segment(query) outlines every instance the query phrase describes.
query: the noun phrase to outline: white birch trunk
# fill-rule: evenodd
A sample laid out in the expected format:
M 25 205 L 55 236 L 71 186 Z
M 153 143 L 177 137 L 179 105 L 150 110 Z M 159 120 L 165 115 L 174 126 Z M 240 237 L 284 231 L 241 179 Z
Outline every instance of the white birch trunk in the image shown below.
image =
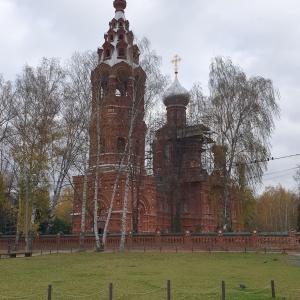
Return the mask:
M 87 190 L 87 175 L 88 171 L 87 164 L 87 158 L 86 160 L 87 155 L 87 151 L 85 151 L 84 160 L 84 182 L 83 186 L 82 203 L 81 225 L 80 234 L 80 250 L 81 252 L 85 251 L 85 233 L 86 215 L 86 204 L 87 196 L 86 198 Z M 87 142 L 86 145 L 88 144 Z
M 127 168 L 126 178 L 125 189 L 124 200 L 123 207 L 122 222 L 122 226 L 120 244 L 120 252 L 123 252 L 125 248 L 126 231 L 127 217 L 128 196 L 129 190 L 129 183 L 130 175 L 129 168 Z M 131 160 L 131 155 L 129 151 L 128 158 L 128 167 L 130 166 Z
M 50 201 L 49 216 L 49 220 L 47 228 L 46 233 L 49 234 L 54 222 L 55 216 L 55 209 L 57 205 L 61 192 L 63 187 L 63 183 L 67 174 L 67 172 L 65 171 L 61 173 L 60 174 L 55 184 L 53 198 L 52 196 Z
M 117 188 L 117 184 L 119 180 L 120 176 L 120 174 L 124 166 L 124 161 L 126 157 L 127 152 L 129 156 L 128 159 L 130 158 L 131 140 L 133 133 L 133 126 L 135 119 L 136 116 L 132 116 L 131 119 L 130 123 L 130 127 L 128 137 L 123 155 L 117 172 L 117 176 L 115 180 L 109 209 L 105 224 L 102 240 L 103 245 L 105 248 L 106 243 L 108 227 L 112 212 L 114 204 L 116 190 Z M 134 111 L 133 106 L 132 107 L 132 111 Z M 127 172 L 129 172 L 128 169 Z M 123 218 L 122 221 L 123 223 Z
M 93 228 L 95 237 L 96 247 L 96 252 L 100 252 L 101 251 L 101 247 L 100 238 L 98 232 L 98 208 L 99 210 L 98 204 L 98 200 L 99 180 L 99 173 L 100 153 L 100 141 L 101 137 L 100 136 L 100 122 L 99 117 L 100 119 L 99 110 L 99 103 L 97 106 L 97 114 L 96 116 L 97 120 L 96 124 L 97 130 L 97 155 L 96 164 L 95 177 L 94 198 L 94 213 Z

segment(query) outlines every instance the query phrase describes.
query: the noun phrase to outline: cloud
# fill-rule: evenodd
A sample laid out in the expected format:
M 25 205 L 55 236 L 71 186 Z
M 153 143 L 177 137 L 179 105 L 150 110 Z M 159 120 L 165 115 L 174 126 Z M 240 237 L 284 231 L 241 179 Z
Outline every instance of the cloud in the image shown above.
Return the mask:
M 211 59 L 217 55 L 230 56 L 235 64 L 239 64 L 248 76 L 261 76 L 272 79 L 281 94 L 280 106 L 282 111 L 282 118 L 276 123 L 277 127 L 272 140 L 274 155 L 283 156 L 300 152 L 299 127 L 300 106 L 298 102 L 300 98 L 299 78 L 300 60 L 300 9 L 299 0 L 290 0 L 286 2 L 279 0 L 254 0 L 250 1 L 232 0 L 190 0 L 186 1 L 178 0 L 127 0 L 126 16 L 134 33 L 140 38 L 145 35 L 151 40 L 153 48 L 163 57 L 163 73 L 173 74 L 173 67 L 170 61 L 177 52 L 182 58 L 179 71 L 179 81 L 189 90 L 195 81 L 200 81 L 205 93 L 208 93 L 207 84 Z M 59 57 L 65 61 L 74 51 L 96 50 L 103 42 L 103 35 L 108 29 L 108 23 L 114 16 L 113 0 L 53 0 L 49 1 L 33 0 L 0 0 L 0 71 L 6 79 L 13 79 L 26 62 L 34 66 L 44 57 Z M 285 160 L 283 159 L 269 165 L 275 172 L 285 168 Z M 291 174 L 287 174 L 284 183 L 289 187 L 295 184 Z M 288 163 L 295 165 L 300 162 L 299 157 L 295 157 Z M 281 177 L 277 182 L 283 182 Z M 271 182 L 276 183 L 276 179 Z

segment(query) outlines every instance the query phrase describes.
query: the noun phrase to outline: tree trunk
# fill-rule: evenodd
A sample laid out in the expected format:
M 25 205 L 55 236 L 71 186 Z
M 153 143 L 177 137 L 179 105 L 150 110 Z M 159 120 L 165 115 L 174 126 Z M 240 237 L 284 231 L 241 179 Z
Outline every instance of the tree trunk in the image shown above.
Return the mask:
M 125 248 L 126 231 L 127 217 L 128 196 L 129 190 L 130 172 L 128 167 L 127 170 L 126 177 L 125 190 L 123 207 L 122 222 L 121 238 L 120 243 L 120 252 L 123 252 Z M 128 165 L 129 167 L 130 166 L 131 160 L 131 155 L 129 150 L 128 159 Z
M 87 176 L 88 170 L 86 162 L 86 153 L 85 151 L 84 160 L 84 183 L 83 187 L 82 204 L 81 224 L 80 235 L 80 250 L 81 252 L 85 251 L 85 228 L 86 216 L 86 212 L 87 188 Z
M 96 247 L 96 252 L 98 252 L 102 251 L 101 243 L 100 240 L 98 232 L 98 208 L 99 210 L 98 203 L 98 190 L 100 185 L 99 182 L 99 170 L 100 156 L 101 146 L 100 148 L 101 143 L 100 130 L 100 119 L 99 121 L 100 115 L 99 109 L 99 105 L 98 103 L 97 110 L 97 117 L 96 115 L 97 121 L 97 125 L 96 123 L 97 131 L 97 157 L 96 162 L 95 179 L 94 184 L 95 182 L 94 193 L 94 209 L 93 228 L 95 237 Z

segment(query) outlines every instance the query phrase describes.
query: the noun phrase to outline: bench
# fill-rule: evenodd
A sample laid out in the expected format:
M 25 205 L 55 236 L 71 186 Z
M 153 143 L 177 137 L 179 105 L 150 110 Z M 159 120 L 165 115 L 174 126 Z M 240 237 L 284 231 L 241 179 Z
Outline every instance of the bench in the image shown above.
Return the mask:
M 0 259 L 3 255 L 4 256 L 12 258 L 16 258 L 17 256 L 32 257 L 32 252 L 13 252 L 11 253 L 5 253 L 0 254 Z

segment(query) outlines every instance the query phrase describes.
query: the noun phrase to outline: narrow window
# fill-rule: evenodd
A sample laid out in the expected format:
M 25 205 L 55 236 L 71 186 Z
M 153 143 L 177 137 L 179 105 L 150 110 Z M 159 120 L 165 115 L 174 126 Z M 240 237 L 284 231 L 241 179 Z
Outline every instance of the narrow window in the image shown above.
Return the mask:
M 111 52 L 108 48 L 105 53 L 106 53 L 106 58 L 109 58 L 111 56 Z
M 121 137 L 118 137 L 117 142 L 117 147 L 118 153 L 124 153 L 125 149 L 125 139 Z
M 123 40 L 123 34 L 120 34 L 119 36 L 119 40 Z
M 124 57 L 125 56 L 125 52 L 124 48 L 120 48 L 119 51 L 119 57 Z
M 183 208 L 184 210 L 184 212 L 188 212 L 189 211 L 189 207 L 187 203 L 185 203 Z
M 122 95 L 119 89 L 116 89 L 115 96 L 117 97 L 121 97 Z
M 140 146 L 140 141 L 138 140 L 136 140 L 135 147 L 135 155 L 138 156 L 139 156 Z
M 105 140 L 106 139 L 102 138 L 100 140 L 100 151 L 101 153 L 105 153 Z
M 167 162 L 169 159 L 169 145 L 165 145 L 164 152 L 164 157 Z
M 110 36 L 110 41 L 113 42 L 114 41 L 114 37 L 112 33 Z

